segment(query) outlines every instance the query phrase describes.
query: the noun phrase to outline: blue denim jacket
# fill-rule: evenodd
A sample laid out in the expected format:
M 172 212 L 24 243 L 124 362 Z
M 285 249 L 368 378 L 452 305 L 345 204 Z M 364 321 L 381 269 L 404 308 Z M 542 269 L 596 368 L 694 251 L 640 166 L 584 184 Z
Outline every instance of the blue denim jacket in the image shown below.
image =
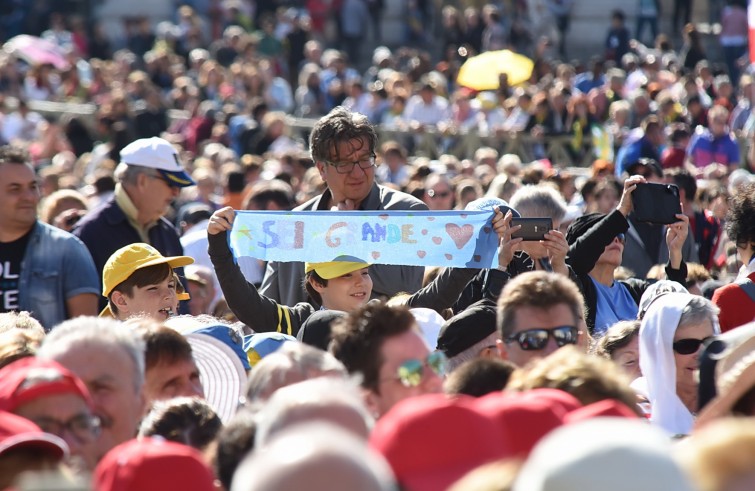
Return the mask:
M 22 310 L 29 311 L 38 319 L 47 331 L 68 318 L 66 300 L 79 294 L 92 293 L 99 296 L 99 280 L 93 259 L 84 244 L 77 238 L 69 233 L 41 222 L 37 221 L 24 254 L 19 281 L 19 305 Z

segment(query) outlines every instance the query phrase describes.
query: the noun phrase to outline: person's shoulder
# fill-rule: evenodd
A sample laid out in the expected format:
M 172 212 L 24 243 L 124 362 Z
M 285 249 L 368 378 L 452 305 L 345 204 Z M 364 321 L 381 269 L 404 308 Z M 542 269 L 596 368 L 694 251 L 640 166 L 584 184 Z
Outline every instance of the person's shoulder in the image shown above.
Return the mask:
M 427 210 L 427 205 L 419 199 L 407 193 L 393 189 L 389 187 L 378 185 L 382 204 L 384 209 L 416 209 Z
M 125 219 L 125 215 L 115 201 L 114 196 L 111 196 L 108 200 L 103 202 L 97 207 L 85 214 L 76 225 L 75 230 L 80 230 L 94 226 L 103 220 L 107 219 L 112 220 L 117 218 L 121 218 Z

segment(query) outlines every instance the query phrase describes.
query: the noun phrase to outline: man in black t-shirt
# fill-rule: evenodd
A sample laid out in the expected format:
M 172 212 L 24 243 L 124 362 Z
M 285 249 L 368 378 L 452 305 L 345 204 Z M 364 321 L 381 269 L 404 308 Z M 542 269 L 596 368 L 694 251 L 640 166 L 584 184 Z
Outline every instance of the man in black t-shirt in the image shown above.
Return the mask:
M 25 152 L 11 146 L 2 146 L 0 150 L 0 312 L 29 311 L 48 331 L 63 320 L 81 315 L 96 315 L 99 289 L 99 279 L 91 256 L 82 242 L 69 233 L 41 222 L 37 218 L 37 208 L 40 198 L 37 178 Z

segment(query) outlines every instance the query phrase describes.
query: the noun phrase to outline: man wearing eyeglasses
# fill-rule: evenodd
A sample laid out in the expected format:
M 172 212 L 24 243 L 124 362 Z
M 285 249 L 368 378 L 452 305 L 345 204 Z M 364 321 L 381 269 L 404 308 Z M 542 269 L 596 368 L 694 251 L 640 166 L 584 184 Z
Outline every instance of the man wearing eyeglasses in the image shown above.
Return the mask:
M 316 123 L 310 136 L 310 150 L 312 158 L 327 188 L 322 194 L 297 207 L 294 211 L 315 210 L 426 210 L 427 206 L 419 200 L 407 194 L 379 185 L 375 182 L 375 151 L 377 143 L 377 133 L 364 115 L 351 112 L 342 107 L 337 107 Z M 304 262 L 269 262 L 259 293 L 284 305 L 294 305 L 308 300 L 303 286 Z M 374 265 L 369 268 L 373 283 L 373 297 L 389 297 L 400 292 L 416 292 L 421 286 L 424 268 L 415 266 Z
M 564 346 L 573 344 L 587 347 L 588 339 L 584 321 L 583 300 L 578 288 L 570 279 L 552 272 L 535 271 L 521 274 L 508 282 L 499 298 L 497 313 L 497 322 L 500 338 L 497 343 L 501 357 L 510 361 L 519 367 L 523 367 L 531 360 L 545 357 Z
M 376 418 L 380 417 L 401 400 L 426 393 L 438 393 L 442 391 L 442 378 L 445 373 L 445 356 L 439 350 L 431 353 L 423 339 L 412 313 L 406 307 L 392 307 L 377 303 L 371 303 L 352 313 L 341 322 L 333 325 L 333 336 L 329 350 L 346 368 L 350 374 L 360 374 L 366 404 Z
M 82 474 L 92 472 L 97 463 L 97 442 L 100 432 L 100 423 L 98 418 L 94 416 L 92 411 L 93 405 L 88 390 L 81 380 L 56 362 L 32 357 L 28 357 L 16 361 L 0 369 L 0 410 L 7 411 L 31 420 L 44 431 L 60 437 L 68 444 L 71 456 L 69 465 Z
M 115 251 L 129 244 L 141 242 L 150 244 L 166 257 L 184 255 L 176 228 L 165 216 L 182 188 L 195 185 L 194 180 L 185 172 L 175 148 L 165 139 L 153 137 L 136 140 L 125 147 L 120 152 L 121 161 L 114 173 L 118 182 L 113 197 L 101 206 L 81 219 L 72 232 L 82 240 L 91 253 L 100 277 L 107 260 Z M 100 308 L 105 308 L 106 298 L 100 297 Z M 182 306 L 181 313 L 188 313 L 188 307 Z

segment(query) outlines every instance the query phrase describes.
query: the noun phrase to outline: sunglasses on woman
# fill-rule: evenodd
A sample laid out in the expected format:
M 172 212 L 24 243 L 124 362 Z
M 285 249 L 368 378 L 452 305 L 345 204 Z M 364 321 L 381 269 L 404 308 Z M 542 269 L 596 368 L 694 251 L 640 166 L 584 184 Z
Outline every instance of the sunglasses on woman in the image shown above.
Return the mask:
M 578 339 L 578 329 L 574 326 L 560 326 L 548 329 L 542 328 L 525 330 L 507 337 L 504 341 L 508 344 L 516 342 L 522 350 L 529 351 L 537 351 L 545 348 L 550 337 L 553 337 L 558 347 L 562 347 L 568 344 L 576 344 Z
M 420 385 L 425 375 L 425 366 L 429 367 L 435 374 L 441 377 L 445 375 L 446 361 L 446 357 L 441 351 L 436 351 L 427 356 L 426 360 L 416 359 L 409 359 L 405 361 L 397 368 L 396 375 L 396 379 L 402 383 L 405 387 L 416 387 Z
M 703 339 L 686 338 L 678 340 L 673 343 L 673 350 L 679 354 L 686 355 L 692 354 L 697 352 L 704 343 L 712 337 L 707 337 Z

